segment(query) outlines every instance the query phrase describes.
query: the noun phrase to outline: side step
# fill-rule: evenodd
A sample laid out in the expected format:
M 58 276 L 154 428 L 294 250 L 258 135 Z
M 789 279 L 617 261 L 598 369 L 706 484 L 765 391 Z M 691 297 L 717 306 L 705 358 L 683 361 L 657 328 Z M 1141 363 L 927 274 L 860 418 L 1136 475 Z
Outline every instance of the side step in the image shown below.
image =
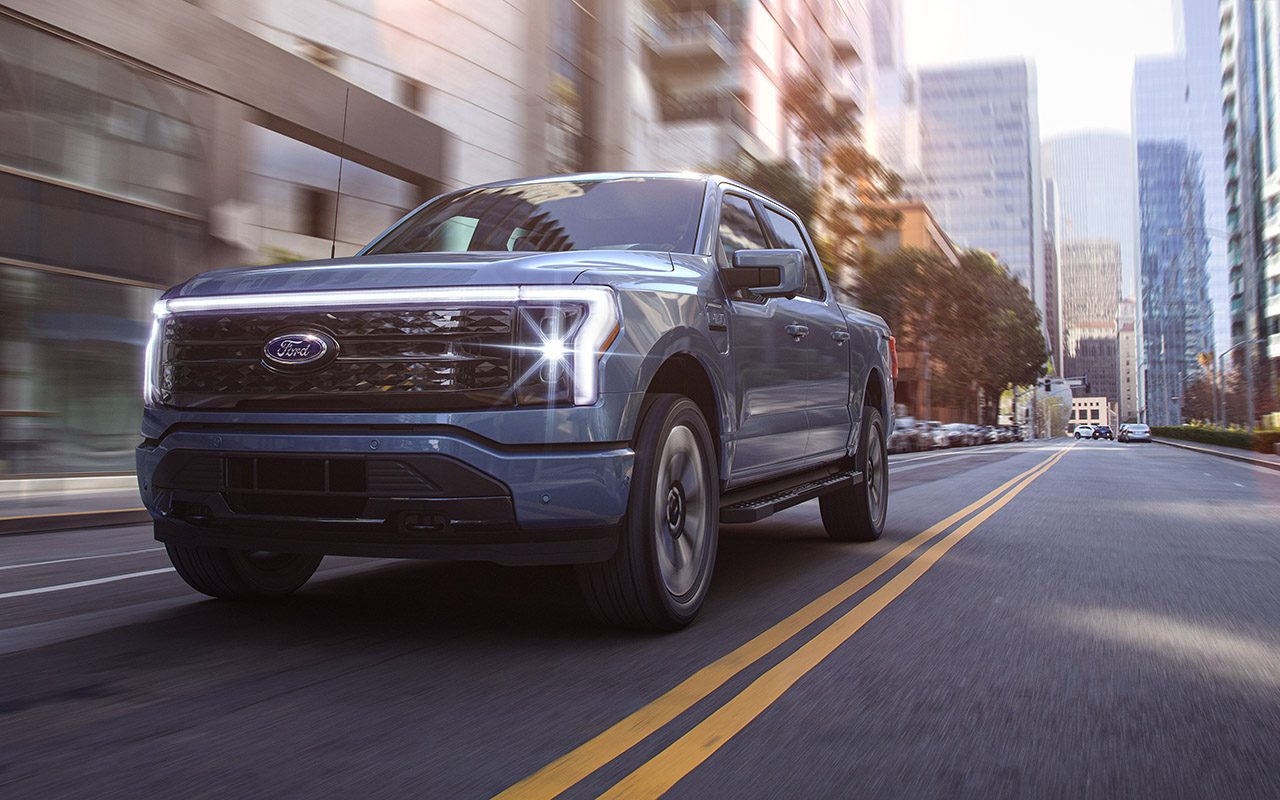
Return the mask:
M 787 508 L 810 500 L 845 485 L 856 485 L 864 479 L 860 472 L 849 471 L 832 474 L 795 485 L 778 491 L 734 501 L 738 492 L 732 493 L 728 498 L 731 502 L 720 507 L 720 523 L 744 523 L 758 521 Z

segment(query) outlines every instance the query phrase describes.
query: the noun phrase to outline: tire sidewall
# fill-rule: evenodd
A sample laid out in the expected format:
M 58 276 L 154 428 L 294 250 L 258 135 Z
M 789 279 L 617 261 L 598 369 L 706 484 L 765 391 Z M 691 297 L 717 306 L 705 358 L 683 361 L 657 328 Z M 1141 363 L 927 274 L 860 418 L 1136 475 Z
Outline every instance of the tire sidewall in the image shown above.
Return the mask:
M 698 407 L 692 400 L 678 396 L 660 396 L 646 409 L 636 443 L 637 453 L 628 511 L 626 545 L 635 564 L 640 565 L 653 590 L 652 594 L 662 606 L 662 615 L 678 625 L 687 624 L 696 615 L 704 600 L 711 581 L 718 546 L 719 486 L 716 452 L 709 429 Z M 704 511 L 707 516 L 707 538 L 699 574 L 692 589 L 681 598 L 671 595 L 662 579 L 655 542 L 657 520 L 652 519 L 660 450 L 670 430 L 682 425 L 692 431 L 701 449 L 707 500 Z
M 867 407 L 864 411 L 864 418 L 859 445 L 860 456 L 857 460 L 857 467 L 864 476 L 862 484 L 868 516 L 878 537 L 882 531 L 887 518 L 889 483 L 887 452 L 883 418 L 878 409 Z M 878 518 L 872 518 L 871 487 L 871 477 L 867 473 L 867 463 L 869 459 L 871 442 L 875 437 L 879 437 L 881 457 L 883 461 L 884 479 L 882 502 Z

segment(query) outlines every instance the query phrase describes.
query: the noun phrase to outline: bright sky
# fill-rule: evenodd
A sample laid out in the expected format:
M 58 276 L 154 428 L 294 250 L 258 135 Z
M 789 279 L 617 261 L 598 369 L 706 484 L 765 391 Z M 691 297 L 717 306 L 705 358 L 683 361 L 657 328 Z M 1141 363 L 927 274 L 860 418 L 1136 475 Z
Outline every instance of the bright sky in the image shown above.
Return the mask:
M 1130 130 L 1132 68 L 1135 56 L 1173 53 L 1172 0 L 904 0 L 907 63 L 919 67 L 1025 56 L 1037 64 L 1040 130 L 1042 138 L 1080 129 Z

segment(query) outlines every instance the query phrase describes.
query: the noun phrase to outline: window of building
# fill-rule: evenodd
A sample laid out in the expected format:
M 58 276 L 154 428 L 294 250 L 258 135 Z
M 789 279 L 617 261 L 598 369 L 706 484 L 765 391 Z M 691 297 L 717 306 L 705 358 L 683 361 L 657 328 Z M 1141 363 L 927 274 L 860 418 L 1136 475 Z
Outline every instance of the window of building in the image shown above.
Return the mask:
M 427 86 L 420 81 L 404 76 L 397 76 L 397 102 L 402 106 L 417 113 L 426 113 Z
M 326 239 L 332 239 L 334 232 L 336 194 L 330 191 L 308 186 L 298 186 L 299 202 L 298 206 L 301 216 L 300 232 L 310 236 Z
M 1100 420 L 1100 415 L 1099 410 L 1095 408 L 1096 409 L 1091 409 L 1090 414 L 1090 418 L 1093 420 Z
M 337 51 L 327 46 L 308 39 L 299 39 L 295 49 L 297 55 L 319 66 L 332 70 L 337 70 L 338 56 Z

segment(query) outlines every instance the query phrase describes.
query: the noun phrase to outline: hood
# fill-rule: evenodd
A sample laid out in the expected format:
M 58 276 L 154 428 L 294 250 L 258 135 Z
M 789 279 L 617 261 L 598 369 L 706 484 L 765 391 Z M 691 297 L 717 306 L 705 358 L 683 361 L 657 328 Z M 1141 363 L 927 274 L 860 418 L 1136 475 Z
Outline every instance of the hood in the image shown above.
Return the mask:
M 668 273 L 674 269 L 668 253 L 632 251 L 587 251 L 544 253 L 474 252 L 377 255 L 289 263 L 271 266 L 233 268 L 203 273 L 166 292 L 165 298 L 285 292 L 468 286 L 571 284 L 583 271 L 604 269 Z

